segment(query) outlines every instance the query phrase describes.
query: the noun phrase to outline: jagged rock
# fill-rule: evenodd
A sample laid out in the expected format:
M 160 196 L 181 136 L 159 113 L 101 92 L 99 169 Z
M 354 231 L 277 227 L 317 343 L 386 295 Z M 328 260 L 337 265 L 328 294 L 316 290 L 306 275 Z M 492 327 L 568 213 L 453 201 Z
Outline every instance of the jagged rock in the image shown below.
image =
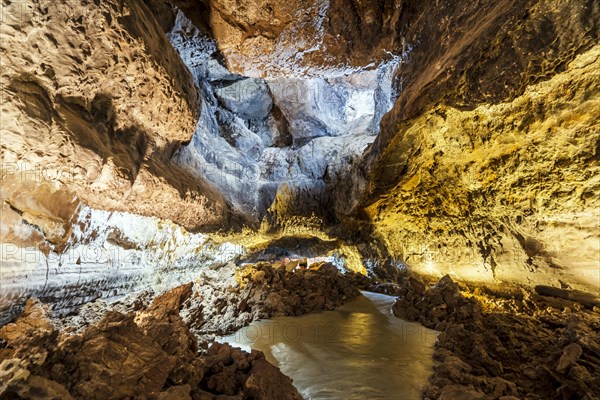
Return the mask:
M 192 396 L 191 398 L 190 394 L 191 389 L 190 385 L 183 385 L 179 386 L 174 386 L 163 392 L 158 395 L 157 400 L 192 400 Z
M 108 397 L 146 396 L 157 395 L 160 391 L 177 361 L 176 357 L 167 354 L 150 336 L 146 336 L 143 330 L 135 324 L 133 315 L 125 315 L 109 311 L 106 316 L 99 324 L 91 326 L 79 338 L 75 338 L 65 346 L 72 355 L 65 360 L 65 364 L 76 370 L 72 391 L 76 396 L 91 399 L 102 399 Z
M 18 359 L 8 359 L 0 362 L 0 397 L 5 398 L 11 398 L 15 396 L 20 399 L 39 400 L 72 400 L 73 398 L 67 389 L 62 385 L 49 379 L 31 374 L 32 373 L 20 365 L 24 362 Z
M 248 353 L 225 344 L 214 343 L 203 356 L 199 354 L 196 339 L 179 314 L 180 310 L 193 293 L 193 284 L 189 283 L 170 290 L 155 298 L 151 304 L 133 313 L 125 314 L 109 310 L 100 321 L 93 322 L 80 333 L 74 334 L 55 329 L 47 314 L 47 308 L 38 301 L 30 300 L 22 314 L 15 322 L 2 328 L 0 338 L 6 341 L 6 347 L 0 350 L 0 396 L 18 396 L 35 399 L 67 399 L 76 398 L 97 399 L 116 398 L 203 399 L 300 399 L 298 392 L 278 369 L 269 365 L 261 352 Z
M 235 72 L 254 77 L 319 74 L 340 75 L 354 69 L 367 68 L 390 58 L 390 52 L 401 53 L 403 41 L 397 40 L 396 24 L 402 10 L 392 1 L 377 2 L 373 1 L 353 3 L 352 8 L 342 1 L 336 0 L 324 3 L 314 0 L 304 1 L 292 0 L 285 3 L 269 0 L 247 1 L 210 1 L 206 3 L 211 19 L 206 21 L 197 11 L 197 4 L 188 0 L 176 0 L 175 4 L 181 7 L 196 24 L 212 31 L 220 49 L 226 60 L 229 68 Z
M 357 282 L 341 274 L 335 266 L 327 263 L 320 263 L 308 269 L 294 262 L 289 265 L 262 262 L 239 269 L 231 263 L 211 273 L 211 284 L 197 285 L 193 299 L 183 309 L 184 319 L 199 336 L 229 333 L 244 326 L 254 320 L 281 315 L 299 315 L 321 310 L 331 310 L 354 298 L 359 294 Z
M 136 324 L 144 330 L 145 334 L 153 338 L 169 356 L 175 356 L 175 365 L 168 376 L 174 383 L 187 383 L 195 385 L 202 379 L 202 366 L 198 364 L 196 359 L 198 347 L 195 337 L 190 332 L 179 313 L 183 303 L 192 295 L 193 283 L 188 283 L 167 292 L 153 300 L 150 306 L 136 316 Z
M 570 367 L 574 366 L 581 356 L 583 351 L 580 345 L 576 343 L 572 343 L 564 348 L 557 367 L 556 368 L 557 372 L 561 373 L 565 373 Z
M 235 114 L 244 119 L 262 119 L 267 117 L 272 107 L 272 100 L 267 86 L 264 81 L 255 79 L 242 79 L 227 86 L 221 87 L 214 91 L 218 99 L 223 102 L 224 106 Z
M 244 389 L 249 396 L 258 400 L 301 400 L 302 397 L 293 386 L 291 379 L 280 373 L 279 369 L 269 363 L 264 359 L 260 358 L 253 361 L 251 369 L 248 375 L 248 378 L 244 384 Z
M 44 340 L 55 333 L 55 329 L 51 319 L 50 307 L 42 303 L 36 299 L 28 299 L 20 316 L 12 323 L 5 325 L 0 328 L 0 339 L 7 341 L 15 346 L 19 346 L 24 344 L 28 344 L 32 341 Z
M 449 385 L 444 387 L 440 396 L 438 400 L 481 400 L 485 399 L 485 395 L 481 392 L 477 391 L 472 387 L 468 387 L 460 385 Z
M 249 354 L 227 344 L 214 343 L 209 349 L 205 364 L 205 380 L 208 390 L 230 396 L 243 392 L 242 398 L 250 398 L 258 400 L 300 399 L 302 398 L 292 384 L 290 379 L 281 373 L 278 369 L 267 362 L 261 352 L 253 351 Z
M 463 361 L 458 357 L 452 355 L 446 357 L 443 361 L 443 363 L 437 373 L 441 376 L 446 377 L 452 381 L 460 381 L 464 375 L 470 373 L 473 368 L 468 364 Z
M 214 343 L 202 356 L 197 341 L 190 329 L 191 321 L 204 344 L 215 334 L 230 332 L 256 319 L 274 314 L 293 315 L 333 308 L 351 299 L 358 294 L 355 281 L 341 275 L 334 265 L 323 263 L 308 267 L 306 262 L 299 262 L 291 268 L 264 263 L 239 268 L 232 263 L 206 272 L 204 283 L 182 285 L 159 295 L 149 302 L 150 293 L 142 292 L 139 299 L 131 298 L 130 304 L 116 303 L 113 308 L 104 302 L 81 309 L 82 315 L 74 315 L 55 323 L 50 317 L 48 307 L 36 300 L 29 300 L 20 317 L 13 323 L 0 328 L 0 337 L 7 345 L 0 350 L 1 374 L 12 377 L 2 390 L 7 393 L 32 393 L 39 389 L 53 396 L 96 399 L 131 397 L 237 399 L 297 399 L 301 398 L 289 379 L 274 367 L 270 367 L 260 352 L 246 353 L 229 345 Z M 245 299 L 247 311 L 238 309 L 239 298 Z M 70 329 L 69 322 L 75 323 L 75 329 Z
M 429 328 L 441 330 L 449 323 L 456 321 L 466 321 L 480 316 L 480 308 L 477 302 L 462 295 L 458 286 L 448 274 L 437 283 L 426 290 L 423 284 L 414 278 L 406 278 L 400 291 L 400 296 L 393 307 L 393 311 L 396 316 L 412 321 L 419 321 Z
M 25 371 L 31 367 L 35 367 L 44 364 L 47 360 L 57 339 L 57 332 L 50 318 L 50 307 L 35 299 L 28 299 L 21 315 L 16 319 L 14 323 L 10 323 L 0 328 L 0 339 L 6 346 L 0 349 L 0 362 L 4 359 L 19 359 L 23 363 L 9 363 L 16 368 L 20 365 L 24 368 L 20 370 Z
M 471 293 L 468 287 L 461 288 L 447 276 L 423 291 L 423 296 L 416 296 L 414 286 L 409 279 L 404 279 L 399 292 L 404 295 L 394 304 L 393 310 L 395 315 L 417 321 L 440 330 L 434 354 L 436 365 L 423 394 L 425 398 L 437 399 L 472 398 L 526 398 L 534 394 L 543 398 L 553 398 L 557 392 L 568 398 L 595 398 L 591 393 L 600 388 L 598 381 L 591 378 L 592 374 L 600 370 L 600 364 L 594 359 L 586 357 L 587 349 L 597 354 L 600 350 L 593 342 L 599 339 L 597 328 L 598 324 L 592 311 L 581 307 L 565 318 L 563 310 L 547 306 L 555 300 L 523 290 L 517 299 L 504 294 L 495 297 L 493 291 L 479 288 Z M 571 307 L 574 303 L 568 302 L 558 306 L 564 308 Z M 556 372 L 547 365 L 556 365 Z M 579 358 L 587 361 L 578 363 Z

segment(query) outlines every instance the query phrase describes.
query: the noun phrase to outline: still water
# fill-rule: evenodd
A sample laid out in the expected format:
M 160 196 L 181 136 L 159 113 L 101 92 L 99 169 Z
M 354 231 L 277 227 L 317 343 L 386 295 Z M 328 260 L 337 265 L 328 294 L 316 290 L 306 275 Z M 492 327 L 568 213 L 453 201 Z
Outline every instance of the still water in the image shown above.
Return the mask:
M 283 373 L 291 377 L 304 399 L 319 400 L 374 399 L 397 400 L 419 399 L 421 388 L 431 373 L 433 348 L 436 338 L 436 332 L 413 323 L 406 322 L 395 317 L 390 313 L 395 297 L 364 292 L 357 299 L 336 310 L 296 317 L 279 317 L 255 322 L 231 335 L 219 338 L 219 342 L 226 342 L 249 351 L 250 348 L 262 350 L 269 361 L 279 367 Z

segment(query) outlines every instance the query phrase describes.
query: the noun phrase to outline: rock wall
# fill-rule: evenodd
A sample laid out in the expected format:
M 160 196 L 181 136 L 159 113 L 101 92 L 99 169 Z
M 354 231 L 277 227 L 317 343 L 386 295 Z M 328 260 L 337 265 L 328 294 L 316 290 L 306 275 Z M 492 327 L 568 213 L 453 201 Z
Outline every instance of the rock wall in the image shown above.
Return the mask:
M 78 210 L 67 242 L 61 250 L 26 244 L 19 245 L 18 238 L 5 237 L 2 250 L 0 311 L 2 309 L 1 325 L 9 321 L 17 315 L 27 298 L 34 297 L 53 305 L 54 315 L 64 315 L 78 309 L 81 305 L 100 298 L 111 302 L 143 290 L 159 293 L 196 278 L 203 269 L 223 264 L 246 252 L 242 246 L 229 243 L 215 243 L 209 235 L 189 232 L 172 222 L 128 213 L 101 211 L 87 207 Z M 14 224 L 22 230 L 22 236 L 38 237 L 42 234 L 33 226 Z
M 99 296 L 110 297 L 159 283 L 177 283 L 176 275 L 167 273 L 185 266 L 197 268 L 204 262 L 221 257 L 221 251 L 190 258 L 184 251 L 200 253 L 208 240 L 207 236 L 190 234 L 184 229 L 209 231 L 230 226 L 230 208 L 223 196 L 204 179 L 194 176 L 170 161 L 173 153 L 182 143 L 189 142 L 194 132 L 201 102 L 194 80 L 145 3 L 135 0 L 126 2 L 52 1 L 3 2 L 0 34 L 2 53 L 0 146 L 2 151 L 1 192 L 1 309 L 20 305 L 31 294 L 57 302 L 57 310 L 65 310 Z
M 65 296 L 59 287 L 96 288 L 76 301 L 154 285 L 178 268 L 199 268 L 221 256 L 218 244 L 210 257 L 202 254 L 210 237 L 192 233 L 253 228 L 227 237 L 249 243 L 254 237 L 311 236 L 345 241 L 364 255 L 353 264 L 378 264 L 368 254 L 391 258 L 391 267 L 408 265 L 420 273 L 435 275 L 450 274 L 463 280 L 538 284 L 597 291 L 600 284 L 598 87 L 600 6 L 592 0 L 415 1 L 358 1 L 316 0 L 307 2 L 235 1 L 143 0 L 97 2 L 28 0 L 4 5 L 1 31 L 3 60 L 0 90 L 2 97 L 2 275 L 0 283 L 21 299 L 33 290 L 50 297 Z M 79 255 L 64 263 L 65 254 L 93 246 L 145 259 L 122 287 L 116 283 L 129 267 L 119 261 L 119 272 L 101 267 L 84 271 Z M 186 258 L 176 248 L 201 256 Z
M 202 104 L 196 130 L 189 144 L 181 147 L 174 155 L 174 162 L 192 174 L 209 180 L 253 227 L 258 227 L 266 215 L 271 225 L 279 216 L 272 215 L 279 199 L 291 199 L 284 219 L 297 215 L 327 217 L 331 201 L 328 188 L 378 134 L 381 118 L 392 107 L 396 94 L 393 82 L 394 71 L 401 62 L 397 59 L 379 64 L 377 68 L 340 77 L 302 77 L 252 78 L 230 72 L 221 62 L 219 36 L 214 41 L 201 26 L 196 26 L 181 11 L 177 11 L 173 24 L 169 29 L 168 37 L 191 73 L 201 93 Z
M 2 40 L 5 57 L 2 76 L 3 108 L 2 143 L 5 172 L 3 182 L 3 200 L 21 213 L 48 215 L 46 219 L 63 220 L 70 217 L 68 211 L 49 210 L 53 204 L 65 202 L 59 196 L 96 208 L 124 211 L 170 219 L 188 228 L 214 228 L 226 222 L 229 211 L 222 197 L 207 184 L 170 163 L 171 154 L 181 143 L 191 140 L 201 102 L 191 76 L 169 43 L 148 8 L 140 1 L 103 3 L 99 6 L 89 2 L 42 2 L 32 1 L 5 7 L 7 22 L 2 24 Z M 54 200 L 51 193 L 59 193 Z
M 440 276 L 446 273 L 463 280 L 533 284 L 539 283 L 597 291 L 600 286 L 599 142 L 599 49 L 596 45 L 600 29 L 600 8 L 596 2 L 574 0 L 565 2 L 533 1 L 403 3 L 402 34 L 413 50 L 397 73 L 403 88 L 393 109 L 384 118 L 380 135 L 338 188 L 336 209 L 340 215 L 353 215 L 370 221 L 376 236 L 390 253 L 421 273 Z
M 237 73 L 254 77 L 329 76 L 342 76 L 364 68 L 372 69 L 382 62 L 390 59 L 406 50 L 403 39 L 395 33 L 402 9 L 394 0 L 343 1 L 339 0 L 312 0 L 306 1 L 294 0 L 283 3 L 278 1 L 266 0 L 221 1 L 177 0 L 175 2 L 197 26 L 205 26 L 215 39 L 229 69 Z
M 304 88 L 312 80 L 348 75 L 355 83 L 390 57 L 401 59 L 390 86 L 399 95 L 393 109 L 384 116 L 375 141 L 355 135 L 351 162 L 332 163 L 328 146 L 344 150 L 345 144 L 328 138 L 311 141 L 312 154 L 299 159 L 299 167 L 324 165 L 309 172 L 331 174 L 333 164 L 338 167 L 324 186 L 282 186 L 275 192 L 271 184 L 262 204 L 271 204 L 267 218 L 280 226 L 292 210 L 328 209 L 333 200 L 336 215 L 329 212 L 328 223 L 346 222 L 346 233 L 364 225 L 361 220 L 371 225 L 359 241 L 376 241 L 385 253 L 422 273 L 440 276 L 447 273 L 466 280 L 555 285 L 597 291 L 600 284 L 600 258 L 597 167 L 598 161 L 597 49 L 600 9 L 592 0 L 571 0 L 558 3 L 547 0 L 459 1 L 422 2 L 409 0 L 391 3 L 318 1 L 305 3 L 241 2 L 176 2 L 194 23 L 214 35 L 216 46 L 228 67 L 235 72 L 278 82 L 291 82 L 290 75 Z M 331 121 L 325 121 L 332 109 L 287 102 L 278 106 L 290 127 L 296 128 L 292 143 L 313 138 L 322 130 L 331 135 Z M 268 162 L 258 167 L 262 170 L 284 171 L 280 150 L 267 150 Z M 319 99 L 320 105 L 332 103 Z

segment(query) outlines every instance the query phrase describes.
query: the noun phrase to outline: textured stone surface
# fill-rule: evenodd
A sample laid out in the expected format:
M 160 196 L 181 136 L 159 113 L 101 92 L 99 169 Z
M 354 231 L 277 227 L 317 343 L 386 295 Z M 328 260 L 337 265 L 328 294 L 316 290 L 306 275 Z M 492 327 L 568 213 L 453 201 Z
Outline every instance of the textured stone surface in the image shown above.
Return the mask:
M 153 271 L 175 246 L 173 241 L 196 242 L 195 250 L 199 250 L 206 238 L 182 239 L 188 234 L 181 228 L 209 230 L 229 226 L 229 207 L 223 197 L 200 177 L 194 177 L 170 161 L 173 151 L 191 138 L 195 128 L 201 102 L 192 77 L 149 10 L 142 1 L 94 3 L 83 1 L 39 1 L 3 3 L 0 31 L 2 46 L 2 76 L 0 80 L 2 122 L 0 140 L 2 150 L 1 213 L 2 266 L 0 308 L 20 306 L 29 294 L 62 303 L 58 308 L 77 305 L 100 296 L 108 297 L 149 285 Z M 2 312 L 2 323 L 15 314 Z
M 265 82 L 261 80 L 248 78 L 237 81 L 227 86 L 221 87 L 215 90 L 216 97 L 224 104 L 224 106 L 236 115 L 243 119 L 262 119 L 268 116 L 273 104 L 268 88 Z
M 338 77 L 303 77 L 283 76 L 267 79 L 253 79 L 228 72 L 221 63 L 221 56 L 218 51 L 219 41 L 211 39 L 200 26 L 195 26 L 182 12 L 178 12 L 168 37 L 190 71 L 200 89 L 203 102 L 195 134 L 189 144 L 180 148 L 174 155 L 174 161 L 190 173 L 206 179 L 219 189 L 238 213 L 247 217 L 246 222 L 255 228 L 263 223 L 278 226 L 278 208 L 286 207 L 285 220 L 297 215 L 306 217 L 314 214 L 326 220 L 331 210 L 330 189 L 344 168 L 348 167 L 376 137 L 383 114 L 392 107 L 396 94 L 392 75 L 399 64 L 398 60 L 382 63 L 372 70 Z M 285 199 L 288 204 L 280 204 Z
M 112 305 L 91 304 L 64 318 L 52 318 L 50 307 L 30 298 L 21 314 L 15 321 L 0 328 L 0 396 L 22 395 L 26 398 L 84 398 L 95 399 L 137 397 L 157 397 L 162 399 L 209 398 L 216 396 L 237 396 L 241 399 L 261 399 L 266 400 L 301 399 L 291 380 L 266 361 L 262 353 L 254 351 L 249 354 L 225 344 L 211 343 L 216 335 L 231 333 L 254 320 L 275 315 L 298 315 L 310 312 L 335 308 L 359 294 L 351 275 L 342 276 L 332 264 L 322 263 L 308 267 L 303 263 L 273 264 L 263 263 L 238 268 L 232 263 L 205 272 L 195 282 L 179 286 L 149 300 L 152 295 L 142 294 L 128 304 L 123 302 Z
M 373 0 L 366 1 L 312 0 L 306 1 L 292 0 L 284 3 L 270 0 L 217 1 L 177 0 L 175 1 L 198 26 L 202 26 L 211 31 L 230 69 L 238 73 L 254 77 L 339 75 L 367 67 L 372 68 L 384 60 L 389 60 L 397 50 L 402 53 L 404 42 L 397 34 L 397 25 L 402 9 L 392 0 L 379 1 Z
M 333 258 L 394 279 L 405 277 L 407 269 L 443 280 L 431 288 L 408 276 L 402 286 L 376 286 L 400 295 L 394 313 L 441 330 L 438 365 L 425 396 L 432 398 L 593 398 L 598 390 L 597 295 L 600 283 L 599 48 L 600 6 L 593 0 L 406 1 L 208 1 L 176 0 L 179 10 L 164 0 L 91 1 L 3 2 L 1 31 L 2 53 L 2 189 L 1 326 L 15 317 L 32 294 L 54 305 L 57 314 L 75 311 L 83 303 L 96 300 L 54 325 L 41 304 L 29 300 L 19 320 L 0 329 L 2 390 L 15 396 L 78 397 L 120 396 L 212 399 L 216 396 L 295 398 L 289 382 L 263 363 L 263 357 L 215 345 L 203 359 L 192 333 L 211 336 L 271 315 L 292 315 L 336 307 L 354 294 L 357 277 L 341 278 L 334 266 L 281 262 L 250 266 L 236 274 L 233 259 L 244 252 L 229 240 L 253 247 L 302 244 L 315 237 L 344 253 Z M 511 288 L 523 292 L 509 299 L 466 292 L 464 282 Z M 194 279 L 197 284 L 172 290 L 148 303 L 157 294 Z M 113 301 L 141 288 L 147 291 L 119 303 Z M 93 251 L 118 253 L 102 259 Z
M 381 133 L 339 187 L 335 209 L 342 215 L 361 215 L 371 221 L 376 235 L 390 253 L 421 273 L 441 276 L 447 272 L 463 280 L 538 283 L 599 292 L 599 221 L 598 142 L 599 48 L 594 44 L 600 30 L 598 5 L 592 2 L 505 1 L 492 3 L 442 2 L 434 8 L 433 3 L 416 6 L 406 13 L 405 39 L 414 46 L 407 63 L 399 69 L 403 89 L 393 109 L 383 120 Z M 427 23 L 434 18 L 441 24 Z
M 571 63 L 568 71 L 530 89 L 512 102 L 477 107 L 471 112 L 439 106 L 410 123 L 390 148 L 406 170 L 384 198 L 367 208 L 377 231 L 388 245 L 390 251 L 402 257 L 420 272 L 431 274 L 452 273 L 464 280 L 541 283 L 561 287 L 561 280 L 574 288 L 598 291 L 600 183 L 598 179 L 599 110 L 598 93 L 599 48 L 594 48 Z
M 598 313 L 584 308 L 581 304 L 567 300 L 538 296 L 526 289 L 510 294 L 479 288 L 472 290 L 446 276 L 426 289 L 413 278 L 406 278 L 399 298 L 393 308 L 394 314 L 404 319 L 421 322 L 440 331 L 434 355 L 436 365 L 422 396 L 427 399 L 504 399 L 523 398 L 527 399 L 570 398 L 595 399 L 600 386 L 598 375 L 600 368 L 598 343 L 600 336 Z
M 252 398 L 259 399 L 301 400 L 302 396 L 294 390 L 290 379 L 280 373 L 279 370 L 264 359 L 259 359 L 252 362 L 252 366 L 248 378 L 244 384 L 245 393 Z
M 303 261 L 283 262 L 249 264 L 239 268 L 230 263 L 214 271 L 206 271 L 197 279 L 193 299 L 182 311 L 184 319 L 198 336 L 212 338 L 215 334 L 224 335 L 241 328 L 255 320 L 264 319 L 274 316 L 300 315 L 322 310 L 331 310 L 357 297 L 359 284 L 350 273 L 343 275 L 331 263 L 317 263 L 307 266 Z
M 291 380 L 267 362 L 261 352 L 254 351 L 250 354 L 224 344 L 213 344 L 203 356 L 198 355 L 197 341 L 179 315 L 179 311 L 192 294 L 192 283 L 175 288 L 154 299 L 153 303 L 135 313 L 106 312 L 102 319 L 88 326 L 80 333 L 72 334 L 54 327 L 46 310 L 39 302 L 30 300 L 23 313 L 15 322 L 0 328 L 0 339 L 3 345 L 0 351 L 0 398 L 59 399 L 157 398 L 162 399 L 211 398 L 222 396 L 236 396 L 240 399 L 260 399 L 264 400 L 301 399 Z
M 399 96 L 374 143 L 354 135 L 353 143 L 363 143 L 350 162 L 321 164 L 318 160 L 330 159 L 332 152 L 317 150 L 299 160 L 314 174 L 325 174 L 327 185 L 288 186 L 285 190 L 265 187 L 266 204 L 274 200 L 275 193 L 290 206 L 272 202 L 270 220 L 285 220 L 285 213 L 305 206 L 312 210 L 330 206 L 331 196 L 321 196 L 335 186 L 335 210 L 339 219 L 367 217 L 375 237 L 393 258 L 400 259 L 421 273 L 439 276 L 449 272 L 463 280 L 536 283 L 598 291 L 599 230 L 597 165 L 598 77 L 597 46 L 600 12 L 594 1 L 572 0 L 559 3 L 543 0 L 508 0 L 497 2 L 442 1 L 433 3 L 406 0 L 397 4 L 364 2 L 347 4 L 334 1 L 279 5 L 271 2 L 206 2 L 200 9 L 196 1 L 178 2 L 197 25 L 211 31 L 229 66 L 237 72 L 285 80 L 290 76 L 336 77 L 330 65 L 362 67 L 382 62 L 381 50 L 389 51 L 402 60 L 393 80 Z M 346 132 L 349 124 L 332 124 L 329 119 L 343 93 L 337 90 L 333 96 L 316 101 L 329 107 L 306 108 L 302 102 L 285 102 L 279 106 L 293 131 L 294 144 L 323 133 L 335 137 L 335 126 Z M 269 150 L 261 171 L 274 171 L 279 178 L 286 165 L 277 151 Z M 345 145 L 329 139 L 311 141 L 314 149 Z M 359 82 L 355 79 L 352 96 L 360 100 Z M 305 77 L 296 84 L 304 88 L 311 82 Z M 197 18 L 199 9 L 205 10 L 205 18 Z M 366 125 L 359 123 L 357 132 L 365 131 Z M 362 71 L 360 81 L 369 73 Z
M 232 259 L 243 252 L 242 248 L 229 243 L 215 244 L 208 235 L 191 233 L 172 222 L 127 213 L 100 211 L 83 206 L 72 218 L 66 245 L 62 247 L 49 245 L 37 228 L 17 221 L 7 226 L 3 224 L 4 231 L 2 251 L 0 310 L 2 310 L 0 324 L 4 324 L 16 316 L 27 298 L 33 296 L 53 304 L 55 313 L 67 314 L 87 302 L 102 298 L 110 303 L 135 291 L 150 290 L 159 293 L 195 278 L 200 271 L 212 265 L 219 265 Z M 37 247 L 33 247 L 36 243 L 27 242 L 38 239 L 42 243 Z M 9 213 L 2 213 L 5 218 Z
M 39 225 L 52 239 L 59 235 L 58 224 L 69 225 L 69 220 L 79 204 L 105 209 L 127 211 L 171 219 L 189 228 L 215 226 L 223 221 L 227 208 L 220 196 L 200 180 L 193 178 L 169 163 L 172 152 L 180 143 L 191 139 L 200 105 L 199 96 L 188 71 L 168 42 L 151 13 L 141 1 L 132 0 L 124 5 L 105 1 L 100 6 L 86 2 L 32 2 L 24 4 L 20 13 L 16 7 L 6 9 L 7 23 L 2 23 L 2 41 L 5 52 L 2 81 L 3 99 L 3 161 L 9 170 L 3 180 L 3 199 L 34 225 Z

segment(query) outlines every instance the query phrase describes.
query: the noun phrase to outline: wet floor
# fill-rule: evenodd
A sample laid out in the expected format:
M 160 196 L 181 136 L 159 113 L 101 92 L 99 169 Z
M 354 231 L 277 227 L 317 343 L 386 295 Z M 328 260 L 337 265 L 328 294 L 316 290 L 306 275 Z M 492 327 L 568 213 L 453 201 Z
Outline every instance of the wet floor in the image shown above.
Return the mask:
M 403 321 L 393 316 L 390 310 L 395 298 L 390 296 L 364 292 L 362 296 L 336 310 L 296 317 L 277 317 L 267 320 L 255 322 L 234 334 L 219 339 L 246 350 L 252 348 L 263 351 L 269 361 L 278 366 L 284 373 L 292 378 L 296 386 L 305 399 L 373 399 L 402 400 L 419 399 L 421 390 L 431 372 L 433 348 L 436 338 L 436 332 L 416 324 Z

